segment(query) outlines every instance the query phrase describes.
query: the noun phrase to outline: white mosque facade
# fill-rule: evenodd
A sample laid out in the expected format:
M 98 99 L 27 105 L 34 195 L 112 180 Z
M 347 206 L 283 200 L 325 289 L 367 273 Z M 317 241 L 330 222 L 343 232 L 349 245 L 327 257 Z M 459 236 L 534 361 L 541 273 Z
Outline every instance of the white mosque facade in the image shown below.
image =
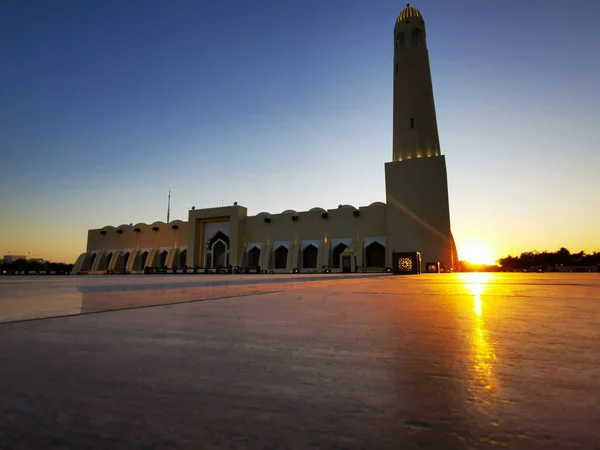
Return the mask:
M 449 271 L 456 266 L 457 256 L 450 225 L 448 189 L 445 159 L 440 150 L 426 37 L 425 22 L 417 9 L 408 5 L 397 18 L 394 30 L 394 52 L 393 145 L 392 160 L 385 164 L 386 203 L 376 202 L 364 207 L 344 205 L 328 210 L 317 208 L 301 212 L 290 210 L 277 214 L 263 213 L 249 217 L 246 208 L 238 205 L 203 209 L 190 209 L 187 221 L 158 222 L 104 227 L 88 231 L 87 250 L 78 257 L 73 273 L 141 273 L 159 270 L 178 272 L 194 270 L 211 272 L 233 267 L 239 267 L 271 273 L 366 271 L 380 272 L 392 266 L 392 252 L 419 252 L 424 262 L 438 262 Z

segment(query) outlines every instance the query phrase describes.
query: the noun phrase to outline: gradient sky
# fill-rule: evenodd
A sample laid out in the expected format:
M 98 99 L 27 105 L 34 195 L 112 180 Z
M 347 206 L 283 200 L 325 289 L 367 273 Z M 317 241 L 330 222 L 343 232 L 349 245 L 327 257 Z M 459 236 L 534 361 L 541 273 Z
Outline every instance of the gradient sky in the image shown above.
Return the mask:
M 388 0 L 217 1 L 89 0 L 85 1 L 3 0 L 0 11 L 0 254 L 21 254 L 72 263 L 86 247 L 87 229 L 166 219 L 167 191 L 172 190 L 172 219 L 187 220 L 188 209 L 240 202 L 253 215 L 262 211 L 305 210 L 317 206 L 332 208 L 343 202 L 359 206 L 385 200 L 384 165 L 392 156 L 393 27 L 404 2 Z M 490 243 L 497 257 L 529 250 L 600 250 L 600 37 L 598 1 L 512 0 L 424 0 L 413 3 L 425 17 L 442 151 L 447 157 L 452 227 L 459 251 L 474 242 Z

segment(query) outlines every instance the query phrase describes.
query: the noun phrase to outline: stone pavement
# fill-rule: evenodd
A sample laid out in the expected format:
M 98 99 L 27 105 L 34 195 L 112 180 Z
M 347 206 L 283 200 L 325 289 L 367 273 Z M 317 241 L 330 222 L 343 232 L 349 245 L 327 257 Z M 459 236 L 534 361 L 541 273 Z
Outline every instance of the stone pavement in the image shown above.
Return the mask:
M 0 277 L 0 449 L 84 448 L 139 449 L 294 449 L 504 448 L 600 449 L 600 277 L 596 274 L 448 274 L 408 277 L 353 275 L 13 277 Z

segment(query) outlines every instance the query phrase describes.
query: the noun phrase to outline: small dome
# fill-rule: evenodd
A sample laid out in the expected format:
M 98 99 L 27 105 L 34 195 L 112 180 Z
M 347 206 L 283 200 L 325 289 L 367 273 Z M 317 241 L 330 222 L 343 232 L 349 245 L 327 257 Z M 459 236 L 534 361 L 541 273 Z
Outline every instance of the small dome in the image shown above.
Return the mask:
M 397 23 L 405 20 L 406 19 L 414 17 L 421 19 L 423 19 L 423 17 L 421 13 L 415 8 L 407 4 L 406 8 L 400 13 L 397 19 Z

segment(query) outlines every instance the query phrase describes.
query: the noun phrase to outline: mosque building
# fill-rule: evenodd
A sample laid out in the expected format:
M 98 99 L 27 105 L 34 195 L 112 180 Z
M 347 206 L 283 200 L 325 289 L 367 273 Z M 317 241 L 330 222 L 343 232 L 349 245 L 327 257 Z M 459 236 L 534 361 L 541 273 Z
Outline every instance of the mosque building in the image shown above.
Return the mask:
M 305 211 L 286 210 L 278 214 L 263 213 L 249 217 L 246 208 L 240 205 L 190 210 L 187 221 L 157 222 L 105 227 L 88 231 L 87 251 L 78 257 L 73 273 L 142 273 L 158 269 L 180 272 L 187 268 L 211 272 L 230 267 L 257 269 L 271 273 L 311 272 L 318 271 L 345 272 L 354 271 L 381 272 L 393 266 L 392 254 L 396 252 L 420 252 L 423 261 L 435 262 L 450 271 L 458 262 L 451 231 L 446 164 L 440 150 L 424 18 L 415 7 L 408 5 L 397 17 L 394 29 L 393 92 L 393 144 L 392 161 L 385 163 L 386 203 L 376 202 L 363 207 L 344 205 L 328 210 L 318 207 Z

